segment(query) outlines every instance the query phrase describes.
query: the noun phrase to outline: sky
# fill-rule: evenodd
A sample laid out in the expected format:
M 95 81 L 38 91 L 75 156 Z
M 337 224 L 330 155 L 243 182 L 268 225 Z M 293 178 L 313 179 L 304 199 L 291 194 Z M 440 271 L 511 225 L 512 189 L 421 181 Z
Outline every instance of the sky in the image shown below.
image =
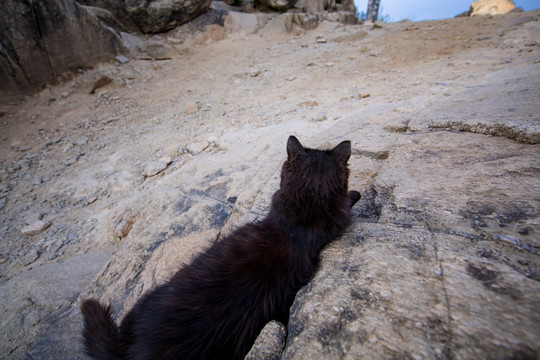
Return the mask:
M 414 21 L 432 20 L 448 18 L 452 18 L 456 15 L 469 10 L 472 0 L 381 0 L 382 14 L 380 10 L 378 15 L 389 16 L 389 22 L 407 19 Z M 540 8 L 540 0 L 514 0 L 516 7 L 520 7 L 527 11 Z M 358 11 L 366 11 L 368 0 L 354 0 L 356 6 Z

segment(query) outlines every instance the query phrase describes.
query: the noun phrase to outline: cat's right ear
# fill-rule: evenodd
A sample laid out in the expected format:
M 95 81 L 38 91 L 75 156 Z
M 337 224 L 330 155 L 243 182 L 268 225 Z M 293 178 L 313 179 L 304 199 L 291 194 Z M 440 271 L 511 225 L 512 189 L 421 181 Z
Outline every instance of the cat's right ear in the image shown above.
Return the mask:
M 301 155 L 305 154 L 305 150 L 301 143 L 299 141 L 295 136 L 290 136 L 287 143 L 287 149 L 288 159 L 290 159 L 299 155 Z
M 350 157 L 351 153 L 351 142 L 349 141 L 343 141 L 332 150 L 331 152 L 335 159 L 336 159 L 345 163 L 347 162 Z

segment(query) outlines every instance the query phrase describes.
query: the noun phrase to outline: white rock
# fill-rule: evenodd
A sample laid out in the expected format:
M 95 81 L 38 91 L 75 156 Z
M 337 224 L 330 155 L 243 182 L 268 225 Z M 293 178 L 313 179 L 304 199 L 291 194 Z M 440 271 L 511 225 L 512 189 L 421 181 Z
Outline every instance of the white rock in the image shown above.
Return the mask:
M 160 161 L 150 161 L 146 163 L 143 171 L 143 175 L 146 177 L 150 177 L 156 175 L 166 169 L 168 165 L 168 163 Z
M 220 146 L 220 141 L 218 137 L 211 135 L 207 138 L 208 143 L 213 146 Z
M 50 225 L 51 224 L 42 220 L 37 220 L 28 225 L 21 228 L 21 233 L 25 235 L 36 235 L 47 229 Z
M 187 146 L 187 150 L 191 153 L 193 154 L 197 154 L 202 152 L 209 146 L 209 142 L 208 141 L 204 141 L 202 142 L 198 142 L 190 144 Z
M 165 165 L 169 165 L 172 162 L 172 158 L 169 156 L 164 156 L 162 157 L 157 161 L 167 164 Z
M 129 59 L 126 57 L 122 55 L 118 55 L 120 56 L 116 56 L 116 60 L 123 64 L 129 62 Z

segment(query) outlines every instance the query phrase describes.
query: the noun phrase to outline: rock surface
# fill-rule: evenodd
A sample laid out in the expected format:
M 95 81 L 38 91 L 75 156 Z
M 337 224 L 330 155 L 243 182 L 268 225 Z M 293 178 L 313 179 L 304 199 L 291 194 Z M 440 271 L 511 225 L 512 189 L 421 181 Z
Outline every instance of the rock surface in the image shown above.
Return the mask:
M 42 220 L 37 220 L 21 228 L 21 233 L 25 235 L 36 235 L 40 233 L 46 229 L 50 225 L 49 223 Z
M 510 0 L 478 0 L 471 3 L 470 10 L 470 16 L 496 15 L 505 14 L 511 11 L 515 8 L 515 4 Z
M 280 359 L 287 335 L 285 327 L 280 323 L 275 321 L 271 321 L 262 330 L 252 348 L 245 358 L 247 360 L 278 360 Z
M 101 25 L 97 18 L 76 2 L 72 0 L 56 0 L 33 2 L 23 2 L 16 0 L 5 0 L 0 3 L 0 36 L 2 40 L 0 66 L 0 95 L 4 96 L 12 92 L 23 93 L 36 90 L 56 79 L 66 71 L 93 66 L 97 63 L 114 58 L 121 47 L 114 32 Z
M 189 21 L 202 13 L 210 7 L 211 0 L 156 0 L 149 2 L 145 0 L 125 0 L 126 9 L 131 19 L 143 33 L 155 33 L 170 30 Z
M 540 356 L 540 257 L 539 230 L 540 149 L 538 123 L 540 11 L 491 17 L 470 17 L 431 22 L 386 24 L 381 30 L 368 26 L 347 26 L 322 19 L 315 30 L 286 29 L 286 15 L 237 14 L 234 28 L 220 15 L 225 36 L 220 40 L 204 37 L 207 23 L 195 35 L 185 31 L 189 24 L 160 37 L 174 49 L 167 60 L 130 59 L 129 63 L 110 62 L 19 102 L 0 102 L 0 358 L 86 359 L 80 347 L 81 316 L 78 307 L 82 298 L 94 297 L 111 304 L 118 321 L 147 290 L 167 280 L 180 266 L 235 227 L 264 217 L 278 183 L 288 135 L 296 135 L 309 147 L 329 147 L 347 138 L 352 141 L 350 188 L 361 190 L 363 197 L 354 209 L 354 221 L 345 233 L 323 251 L 320 269 L 311 282 L 300 291 L 293 305 L 285 339 L 279 323 L 268 324 L 251 353 L 286 359 L 488 358 L 492 357 L 532 359 Z M 21 235 L 21 227 L 40 219 L 51 224 L 37 235 Z M 94 83 L 105 75 L 113 81 L 89 94 Z M 197 112 L 186 114 L 187 105 L 196 104 Z

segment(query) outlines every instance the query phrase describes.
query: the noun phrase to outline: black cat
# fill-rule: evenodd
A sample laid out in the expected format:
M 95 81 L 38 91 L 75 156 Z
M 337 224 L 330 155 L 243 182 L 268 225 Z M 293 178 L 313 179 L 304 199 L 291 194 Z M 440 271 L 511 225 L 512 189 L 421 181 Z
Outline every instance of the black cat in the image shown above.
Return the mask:
M 273 196 L 271 210 L 265 219 L 258 223 L 245 225 L 217 242 L 176 273 L 171 280 L 143 296 L 125 317 L 118 328 L 109 309 L 95 300 L 85 300 L 80 307 L 84 316 L 84 345 L 88 354 L 97 359 L 243 359 L 266 323 L 273 319 L 287 324 L 291 305 L 298 290 L 310 280 L 317 269 L 319 252 L 342 232 L 350 221 L 351 208 L 360 198 L 360 192 L 348 190 L 348 174 L 347 162 L 351 153 L 350 141 L 342 142 L 332 150 L 305 149 L 295 137 L 291 135 L 287 144 L 288 159 L 283 163 L 280 188 Z

